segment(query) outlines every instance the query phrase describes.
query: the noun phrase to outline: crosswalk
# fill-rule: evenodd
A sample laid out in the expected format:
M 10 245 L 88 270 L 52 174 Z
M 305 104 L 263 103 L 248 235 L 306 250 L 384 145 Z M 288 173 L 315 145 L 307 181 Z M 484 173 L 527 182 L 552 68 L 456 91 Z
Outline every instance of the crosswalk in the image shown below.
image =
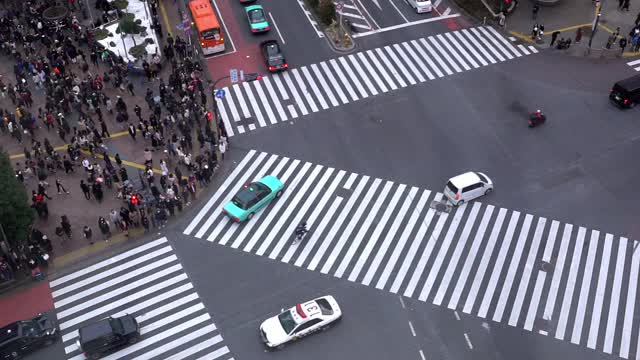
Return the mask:
M 219 111 L 228 134 L 232 136 L 282 122 L 384 93 L 438 78 L 531 54 L 537 52 L 534 46 L 514 45 L 492 28 L 481 26 L 437 35 L 359 52 L 265 77 L 258 81 L 235 84 L 225 90 L 225 99 L 217 99 Z
M 351 0 L 345 1 L 334 1 L 334 5 L 340 3 L 342 7 L 342 10 L 337 12 L 343 17 L 349 19 L 351 26 L 358 30 L 355 31 L 369 31 L 373 29 L 373 27 L 371 23 L 360 9 L 355 2 Z
M 170 359 L 233 360 L 228 347 L 223 344 L 223 339 L 189 280 L 166 238 L 161 238 L 115 256 L 50 282 L 65 351 L 68 359 L 81 360 L 86 359 L 76 343 L 78 339 L 78 329 L 84 325 L 111 316 L 134 315 L 140 325 L 141 337 L 139 341 L 105 357 L 102 359 Z
M 639 342 L 640 330 L 636 305 L 640 253 L 634 251 L 639 242 L 591 229 L 478 202 L 472 202 L 456 208 L 437 206 L 443 200 L 441 193 L 262 152 L 250 150 L 184 230 L 184 234 L 296 266 L 438 305 L 604 352 L 622 357 L 640 359 Z M 223 215 L 221 208 L 242 186 L 268 174 L 278 176 L 285 184 L 285 193 L 246 223 L 236 224 Z M 311 231 L 301 243 L 292 244 L 294 228 L 304 220 Z
M 640 71 L 640 59 L 638 59 L 633 61 L 627 62 L 627 66 L 628 65 L 634 69 L 636 71 Z

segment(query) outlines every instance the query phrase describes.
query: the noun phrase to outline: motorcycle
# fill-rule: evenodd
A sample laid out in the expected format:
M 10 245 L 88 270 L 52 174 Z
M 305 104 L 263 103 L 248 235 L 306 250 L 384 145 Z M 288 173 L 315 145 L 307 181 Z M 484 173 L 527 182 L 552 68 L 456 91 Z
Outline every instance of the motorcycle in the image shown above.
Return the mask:
M 545 123 L 546 121 L 546 117 L 539 109 L 535 112 L 530 114 L 529 119 L 529 127 L 532 128 Z

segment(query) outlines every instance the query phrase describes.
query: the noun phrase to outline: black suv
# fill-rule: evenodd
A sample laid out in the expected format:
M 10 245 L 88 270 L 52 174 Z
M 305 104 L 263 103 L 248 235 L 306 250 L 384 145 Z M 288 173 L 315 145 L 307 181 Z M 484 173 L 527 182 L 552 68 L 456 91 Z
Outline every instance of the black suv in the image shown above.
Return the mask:
M 50 345 L 55 342 L 59 335 L 57 328 L 56 323 L 44 315 L 40 313 L 35 319 L 14 322 L 4 327 L 0 331 L 0 359 L 19 359 L 25 354 L 29 353 L 42 347 Z
M 90 359 L 98 359 L 103 355 L 119 349 L 127 345 L 137 342 L 140 336 L 139 324 L 133 316 L 128 314 L 118 318 L 110 317 L 85 326 L 79 329 L 79 344 L 86 357 Z

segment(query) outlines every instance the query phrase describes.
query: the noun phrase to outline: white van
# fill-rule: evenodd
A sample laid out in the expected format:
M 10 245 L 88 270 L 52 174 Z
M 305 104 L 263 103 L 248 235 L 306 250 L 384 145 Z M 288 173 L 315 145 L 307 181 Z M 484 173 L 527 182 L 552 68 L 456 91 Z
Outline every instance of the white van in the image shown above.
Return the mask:
M 494 187 L 493 182 L 484 174 L 480 172 L 468 172 L 449 179 L 444 190 L 444 194 L 453 205 L 457 206 L 474 199 L 480 196 L 485 195 L 493 191 Z
M 422 13 L 431 12 L 433 8 L 432 4 L 430 0 L 407 0 L 410 5 L 415 9 L 417 13 Z

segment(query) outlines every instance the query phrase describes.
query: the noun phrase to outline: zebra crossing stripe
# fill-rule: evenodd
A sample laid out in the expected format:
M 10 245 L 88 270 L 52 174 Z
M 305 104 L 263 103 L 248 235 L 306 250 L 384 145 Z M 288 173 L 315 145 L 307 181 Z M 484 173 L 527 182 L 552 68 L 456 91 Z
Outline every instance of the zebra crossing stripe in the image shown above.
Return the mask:
M 270 122 L 270 123 L 275 125 L 277 122 L 275 115 L 268 101 L 265 101 L 267 98 L 262 88 L 261 81 L 257 81 L 253 83 L 260 99 L 264 99 L 261 102 L 265 109 L 267 114 L 267 117 Z
M 487 50 L 488 48 L 494 56 L 501 62 L 507 60 L 484 38 L 476 28 L 469 28 L 470 32 L 474 34 L 476 38 L 480 40 Z
M 517 57 L 521 57 L 523 54 L 520 53 L 513 45 L 497 32 L 494 28 L 490 27 L 487 27 L 488 31 L 494 35 L 493 38 L 504 45 L 507 49 L 511 50 L 512 53 Z
M 366 53 L 371 61 L 375 67 L 382 75 L 382 76 L 386 82 L 392 90 L 397 90 L 398 88 L 391 78 L 389 74 L 385 68 L 380 62 L 373 52 L 372 50 L 367 50 Z M 388 88 L 386 86 L 382 87 L 381 85 L 381 87 L 383 90 Z
M 475 35 L 472 35 L 470 31 L 466 29 L 461 29 L 460 34 L 464 35 L 467 39 L 467 41 L 462 42 L 466 44 L 471 48 L 474 47 L 481 52 L 484 57 L 492 63 L 490 64 L 494 64 L 497 62 L 494 58 L 484 47 L 480 45 L 474 36 Z M 479 59 L 484 59 L 481 57 L 479 57 Z M 482 38 L 480 41 L 482 42 Z
M 346 72 L 350 80 L 352 81 L 359 93 L 362 98 L 365 98 L 369 96 L 365 90 L 363 86 L 360 81 L 351 68 L 345 57 L 340 57 L 338 60 Z
M 285 81 L 287 84 L 289 89 L 294 97 L 296 104 L 304 116 L 304 115 L 308 115 L 309 113 L 307 109 L 298 92 L 294 86 L 291 77 L 288 72 L 285 72 L 283 76 Z
M 251 114 L 250 113 L 239 86 L 238 84 L 234 84 L 232 87 L 233 90 L 235 95 L 238 100 L 244 118 L 247 119 L 251 118 Z
M 382 92 L 388 92 L 388 89 L 378 74 L 372 67 L 365 56 L 364 53 L 360 52 L 357 55 L 366 68 L 368 73 L 372 76 L 373 76 L 374 80 Z
M 149 359 L 156 358 L 160 355 L 174 348 L 198 338 L 211 333 L 215 331 L 217 327 L 213 324 L 211 324 L 189 333 L 181 337 L 169 342 L 165 343 L 161 346 L 147 352 L 140 356 L 136 356 L 136 360 L 145 360 Z
M 470 250 L 463 266 L 457 282 L 450 299 L 448 306 L 449 309 L 456 309 L 472 267 L 473 263 L 475 260 L 491 217 L 495 206 L 489 205 L 486 208 Z
M 433 57 L 440 66 L 447 74 L 448 75 L 452 75 L 453 73 L 451 70 L 438 54 L 435 51 L 424 38 L 419 39 L 419 40 L 422 45 L 427 51 L 430 55 L 432 57 Z
M 285 121 L 289 120 L 280 101 L 273 87 L 269 78 L 270 77 L 264 77 L 263 80 L 268 93 L 269 93 L 271 99 L 274 104 L 279 115 L 281 121 Z
M 368 182 L 369 178 L 368 176 L 363 176 L 360 180 L 355 190 L 338 216 L 336 221 L 331 228 L 329 233 L 325 236 L 324 240 L 321 244 L 316 253 L 307 267 L 308 270 L 316 271 L 315 270 L 321 259 L 332 242 L 339 229 L 341 228 L 344 221 L 361 194 Z M 357 177 L 357 174 L 352 174 L 348 181 Z
M 410 42 L 418 53 L 427 63 L 431 69 L 435 72 L 438 77 L 443 77 L 444 75 L 440 69 L 435 64 L 432 60 L 430 56 L 425 53 L 424 49 L 420 46 L 416 40 L 411 40 Z
M 467 71 L 471 69 L 470 67 L 451 46 L 447 40 L 446 42 L 446 40 L 442 34 L 438 34 L 435 38 L 438 39 L 443 46 L 447 49 L 449 53 L 451 53 L 458 62 L 459 63 L 463 66 L 464 70 Z M 438 49 L 442 51 L 442 47 Z
M 307 101 L 310 107 L 312 112 L 315 112 L 320 111 L 319 110 L 308 89 L 306 85 L 302 79 L 298 70 L 299 69 L 292 69 L 291 72 L 297 83 L 299 87 L 302 94 Z
M 455 36 L 459 42 L 459 46 L 463 49 L 466 49 L 464 53 L 470 53 L 474 56 L 469 55 L 469 58 L 473 59 L 474 58 L 480 62 L 482 66 L 488 66 L 488 63 L 480 54 L 474 47 L 472 43 L 468 41 L 462 34 L 462 33 L 458 31 L 454 31 L 452 36 Z
M 580 342 L 584 320 L 586 314 L 587 302 L 591 284 L 591 280 L 594 268 L 594 264 L 597 253 L 599 233 L 598 231 L 592 230 L 591 235 L 586 263 L 584 270 L 583 269 L 584 276 L 578 300 L 577 312 L 574 321 L 573 331 L 572 333 L 571 342 L 578 345 Z
M 236 107 L 234 102 L 232 93 L 229 88 L 224 88 L 225 92 L 225 100 L 228 105 L 231 112 L 234 123 L 241 121 L 239 113 L 237 107 Z
M 430 80 L 432 80 L 436 78 L 434 76 L 429 69 L 420 59 L 416 53 L 409 44 L 408 42 L 403 42 L 402 45 L 404 48 L 410 55 L 413 60 L 427 76 Z M 412 62 L 408 61 L 406 62 L 410 63 Z M 425 78 L 421 77 L 419 78 L 423 79 Z M 425 80 L 420 80 L 423 81 Z
M 328 84 L 324 78 L 321 71 L 319 69 L 318 65 L 314 63 L 310 65 L 311 68 L 313 72 L 317 78 L 320 84 L 320 85 L 327 95 L 333 107 L 335 107 L 339 106 L 339 104 Z
M 582 251 L 584 244 L 584 239 L 586 235 L 586 229 L 583 227 L 579 227 L 577 238 L 570 268 L 569 275 L 565 289 L 561 310 L 559 316 L 559 320 L 556 329 L 555 337 L 560 340 L 563 340 L 565 335 L 568 318 L 568 311 L 571 305 L 575 288 L 580 262 L 582 255 Z
M 609 314 L 617 314 L 618 312 L 619 302 L 622 285 L 622 279 L 623 281 L 627 243 L 627 238 L 622 237 L 619 242 L 616 267 L 611 297 L 610 298 L 610 303 Z M 603 351 L 608 354 L 612 354 L 615 331 L 615 328 L 617 320 L 617 316 L 609 316 L 607 323 L 603 348 Z
M 557 296 L 567 254 L 569 244 L 573 227 L 571 224 L 565 224 L 558 256 L 558 261 L 555 265 L 553 275 L 545 308 L 543 318 L 547 320 L 551 320 L 553 316 Z
M 479 27 L 478 30 L 501 52 L 509 59 L 513 59 L 514 57 L 502 46 L 500 44 L 484 27 Z
M 282 82 L 280 78 L 280 74 L 274 74 L 273 76 L 274 82 L 275 82 L 279 92 L 280 93 L 283 100 L 289 100 L 289 97 Z
M 359 99 L 350 83 L 347 81 L 346 77 L 339 66 L 336 60 L 334 59 L 330 59 L 329 62 L 336 73 L 337 73 L 338 77 L 350 96 L 353 101 L 355 101 L 359 100 Z
M 245 92 L 248 98 L 249 103 L 254 111 L 254 115 L 255 114 L 259 124 L 262 127 L 266 126 L 266 124 L 261 110 L 251 89 L 250 83 L 246 82 L 243 82 L 242 85 Z M 255 84 L 255 82 L 252 83 Z
M 365 73 L 355 57 L 356 56 L 352 54 L 347 56 L 356 73 L 357 73 L 365 84 L 371 95 L 372 96 L 378 95 L 378 91 L 377 90 L 373 85 L 366 73 Z
M 320 103 L 321 107 L 326 110 L 328 109 L 328 105 L 325 100 L 312 77 L 306 66 L 300 68 L 303 73 L 313 92 Z M 297 77 L 301 83 L 303 79 L 298 78 L 298 74 L 296 71 L 296 79 Z M 311 95 L 305 86 L 304 92 Z M 314 101 L 312 97 L 309 97 L 310 101 Z M 314 105 L 315 107 L 315 102 Z
M 228 136 L 234 136 L 234 132 L 230 122 L 229 123 L 229 118 L 228 116 L 222 100 L 216 97 L 215 96 L 215 100 L 217 104 L 217 109 L 220 113 L 220 115 L 224 124 Z
M 475 202 L 472 208 L 461 235 L 452 255 L 451 260 L 448 265 L 437 291 L 433 301 L 433 304 L 440 306 L 441 305 L 457 267 L 459 261 L 462 255 L 462 252 L 465 247 L 474 225 L 479 211 L 481 207 L 481 203 Z
M 434 48 L 438 51 L 441 56 L 445 58 L 446 62 L 457 72 L 462 72 L 462 70 L 458 65 L 449 55 L 442 47 L 436 39 L 435 37 L 430 37 L 426 39 L 428 39 L 433 47 Z
M 399 59 L 392 49 L 391 46 L 385 46 L 384 49 L 392 60 L 392 61 L 400 71 L 404 77 L 405 78 L 413 85 L 417 83 L 416 81 L 411 75 L 404 65 Z
M 393 66 L 390 60 L 386 56 L 382 50 L 381 48 L 376 48 L 375 50 L 379 57 L 382 59 L 382 63 L 388 67 L 391 73 L 402 88 L 407 86 L 407 84 L 404 80 L 399 74 L 397 69 Z
M 624 317 L 623 328 L 621 336 L 622 341 L 621 345 L 620 356 L 623 358 L 628 358 L 629 356 L 632 335 L 634 314 L 634 308 L 637 302 L 636 296 L 638 284 L 638 275 L 640 264 L 640 254 L 634 251 L 632 258 L 629 279 L 629 290 L 627 294 L 625 314 Z
M 401 59 L 404 59 L 405 62 L 413 74 L 418 80 L 418 81 L 422 82 L 426 81 L 426 80 L 418 70 L 412 61 L 409 60 L 409 57 L 400 46 L 399 44 L 394 44 L 393 47 L 398 54 L 399 54 Z
M 603 255 L 601 259 L 600 269 L 598 277 L 598 282 L 594 302 L 588 340 L 587 347 L 591 349 L 595 349 L 597 343 L 604 300 L 608 277 L 609 263 L 611 256 L 613 241 L 613 235 L 608 233 L 605 237 Z
M 207 339 L 191 347 L 184 350 L 179 353 L 166 358 L 164 360 L 181 360 L 199 352 L 203 351 L 204 349 L 211 348 L 223 341 L 222 337 L 221 335 L 217 335 L 212 338 Z M 221 351 L 213 358 L 217 358 L 228 353 L 229 353 L 229 348 L 225 346 L 215 351 Z M 186 339 L 182 339 L 182 343 L 186 343 Z M 173 346 L 180 345 L 177 344 Z M 215 329 L 211 330 L 214 331 Z
M 513 283 L 518 267 L 520 259 L 522 256 L 531 224 L 533 219 L 533 215 L 527 214 L 525 217 L 516 245 L 514 253 L 513 253 L 506 277 L 502 284 L 502 290 L 492 319 L 497 322 L 501 322 L 511 290 L 513 287 Z
M 328 78 L 333 87 L 333 89 L 337 92 L 339 97 L 340 97 L 342 103 L 345 104 L 349 103 L 349 101 L 335 78 L 329 68 L 326 62 L 322 61 L 320 64 L 324 73 Z
M 518 50 L 519 48 L 521 52 L 522 51 L 525 55 L 529 55 L 530 53 L 524 45 L 520 44 L 518 44 Z
M 452 33 L 445 33 L 446 38 L 450 41 L 445 42 L 447 43 L 451 42 L 450 43 L 454 45 L 454 46 L 458 51 L 454 53 L 460 53 L 463 55 L 467 62 L 469 62 L 474 68 L 478 68 L 479 66 L 476 61 L 472 58 L 468 51 L 463 48 L 461 44 L 459 44 L 453 36 Z

